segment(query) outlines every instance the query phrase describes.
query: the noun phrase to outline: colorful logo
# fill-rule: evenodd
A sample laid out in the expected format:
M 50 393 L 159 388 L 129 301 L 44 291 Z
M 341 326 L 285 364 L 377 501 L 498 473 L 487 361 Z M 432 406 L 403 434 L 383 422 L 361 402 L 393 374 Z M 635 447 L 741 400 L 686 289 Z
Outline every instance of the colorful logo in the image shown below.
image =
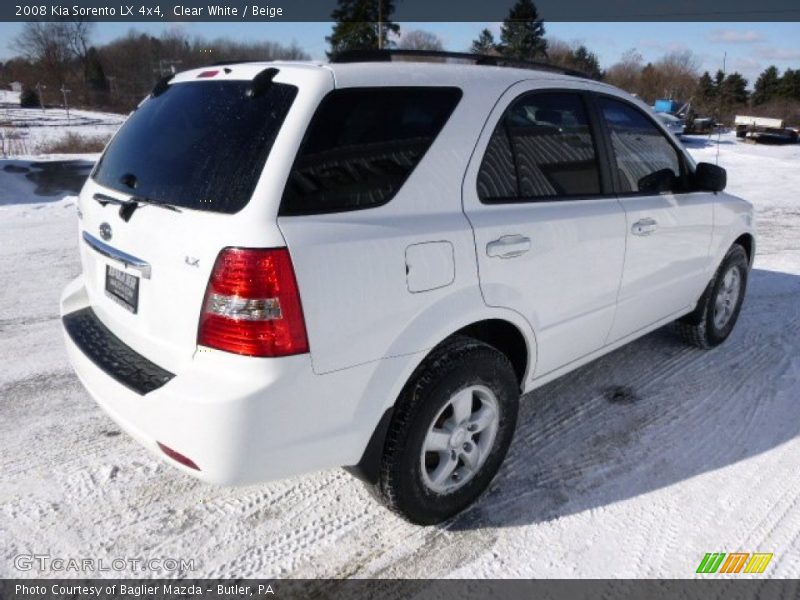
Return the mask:
M 750 574 L 758 574 L 763 573 L 773 557 L 773 553 L 749 553 L 739 552 L 737 553 L 706 553 L 696 570 L 697 573 L 708 574 L 720 573 L 721 574 L 737 574 L 741 573 Z

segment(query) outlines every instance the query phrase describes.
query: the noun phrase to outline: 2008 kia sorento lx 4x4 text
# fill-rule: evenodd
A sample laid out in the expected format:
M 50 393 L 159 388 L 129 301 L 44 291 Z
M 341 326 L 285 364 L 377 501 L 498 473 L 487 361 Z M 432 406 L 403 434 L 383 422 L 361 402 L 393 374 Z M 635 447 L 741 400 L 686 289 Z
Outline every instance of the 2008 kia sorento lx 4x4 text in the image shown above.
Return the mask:
M 474 502 L 496 473 L 512 440 L 520 395 L 674 320 L 688 342 L 707 349 L 726 340 L 738 318 L 755 249 L 752 206 L 724 192 L 725 170 L 695 162 L 642 102 L 609 85 L 549 70 L 468 64 L 373 60 L 366 62 L 229 64 L 185 72 L 159 84 L 128 119 L 102 155 L 78 200 L 82 274 L 64 290 L 61 309 L 70 360 L 87 390 L 126 431 L 182 471 L 221 485 L 259 482 L 341 465 L 369 483 L 389 507 L 416 523 L 439 523 Z

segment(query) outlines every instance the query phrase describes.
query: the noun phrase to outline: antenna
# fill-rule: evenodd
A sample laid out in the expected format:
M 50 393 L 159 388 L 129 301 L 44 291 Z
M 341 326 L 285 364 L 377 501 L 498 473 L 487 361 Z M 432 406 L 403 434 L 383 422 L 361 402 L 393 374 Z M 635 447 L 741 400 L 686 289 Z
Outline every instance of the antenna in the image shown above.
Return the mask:
M 727 53 L 725 50 L 723 57 L 723 66 L 722 70 L 723 76 L 722 80 L 720 84 L 721 89 L 717 91 L 719 95 L 718 112 L 718 119 L 721 119 L 722 103 L 722 88 L 723 88 L 726 75 L 726 63 Z M 717 132 L 718 136 L 717 143 L 715 164 L 719 167 L 719 159 L 721 136 L 721 130 L 718 124 L 717 126 Z
M 378 33 L 378 49 L 381 50 L 383 49 L 383 33 L 382 12 L 382 8 L 383 0 L 377 0 L 378 8 L 378 21 L 377 25 Z

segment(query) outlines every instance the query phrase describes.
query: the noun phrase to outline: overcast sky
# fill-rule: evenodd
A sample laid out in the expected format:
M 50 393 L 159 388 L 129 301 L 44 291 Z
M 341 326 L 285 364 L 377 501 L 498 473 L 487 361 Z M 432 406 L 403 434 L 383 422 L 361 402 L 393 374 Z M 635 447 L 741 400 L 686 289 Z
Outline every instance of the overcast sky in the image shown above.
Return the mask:
M 546 23 L 547 36 L 561 39 L 568 42 L 581 41 L 599 56 L 602 68 L 610 66 L 628 49 L 635 48 L 648 60 L 654 60 L 672 50 L 691 49 L 701 61 L 701 69 L 713 72 L 723 67 L 723 56 L 727 51 L 727 71 L 740 71 L 751 83 L 765 67 L 774 64 L 782 71 L 787 67 L 800 68 L 800 23 Z M 330 32 L 331 24 L 327 23 L 194 23 L 177 25 L 189 35 L 210 38 L 224 36 L 242 40 L 271 40 L 285 43 L 296 42 L 316 59 L 324 59 L 327 46 L 324 38 Z M 473 23 L 401 23 L 402 30 L 422 29 L 438 34 L 444 41 L 447 50 L 465 51 L 482 28 L 488 27 L 497 33 L 501 25 L 494 23 Z M 104 43 L 133 29 L 157 35 L 176 24 L 146 23 L 98 23 L 94 31 L 94 43 Z M 15 55 L 13 39 L 22 26 L 16 23 L 0 23 L 0 39 L 7 42 L 0 41 L 0 60 Z

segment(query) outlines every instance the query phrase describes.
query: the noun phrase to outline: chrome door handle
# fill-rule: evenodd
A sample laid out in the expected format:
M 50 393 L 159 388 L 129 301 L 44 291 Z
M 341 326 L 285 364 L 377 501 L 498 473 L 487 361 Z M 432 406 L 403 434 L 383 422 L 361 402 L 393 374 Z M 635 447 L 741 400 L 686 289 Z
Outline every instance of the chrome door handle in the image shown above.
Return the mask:
M 651 234 L 656 231 L 658 226 L 657 221 L 651 218 L 644 218 L 634 223 L 631 230 L 634 235 L 642 236 L 646 236 Z
M 488 243 L 486 247 L 486 252 L 489 257 L 507 258 L 511 258 L 519 256 L 529 251 L 531 247 L 531 242 L 530 238 L 518 234 L 514 235 L 506 235 L 499 238 Z

